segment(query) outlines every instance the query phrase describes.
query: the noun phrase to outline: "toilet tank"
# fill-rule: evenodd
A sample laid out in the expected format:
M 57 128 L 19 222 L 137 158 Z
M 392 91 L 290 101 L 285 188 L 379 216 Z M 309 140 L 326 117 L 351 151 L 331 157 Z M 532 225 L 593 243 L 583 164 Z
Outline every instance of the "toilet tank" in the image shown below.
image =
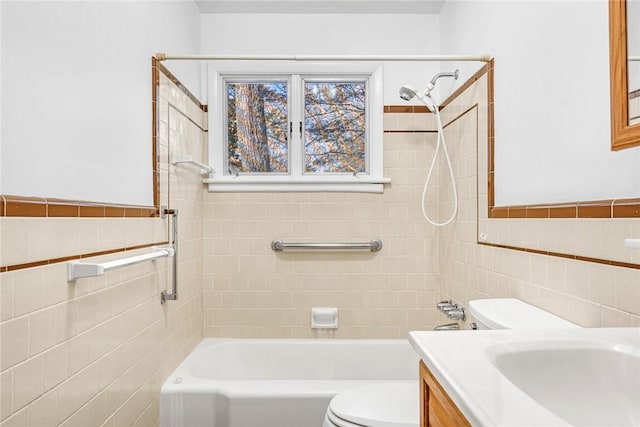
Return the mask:
M 514 298 L 498 298 L 494 299 L 485 299 L 473 300 L 469 302 L 469 312 L 476 320 L 478 329 L 557 329 L 578 328 L 580 327 L 553 314 Z

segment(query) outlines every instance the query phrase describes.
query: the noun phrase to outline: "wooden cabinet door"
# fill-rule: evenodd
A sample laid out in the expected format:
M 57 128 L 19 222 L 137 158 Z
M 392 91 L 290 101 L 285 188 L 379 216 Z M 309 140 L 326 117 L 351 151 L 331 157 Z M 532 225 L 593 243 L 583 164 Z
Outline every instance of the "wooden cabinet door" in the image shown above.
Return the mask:
M 463 427 L 470 426 L 470 424 L 430 372 L 424 363 L 420 360 L 420 427 L 450 427 L 450 426 Z

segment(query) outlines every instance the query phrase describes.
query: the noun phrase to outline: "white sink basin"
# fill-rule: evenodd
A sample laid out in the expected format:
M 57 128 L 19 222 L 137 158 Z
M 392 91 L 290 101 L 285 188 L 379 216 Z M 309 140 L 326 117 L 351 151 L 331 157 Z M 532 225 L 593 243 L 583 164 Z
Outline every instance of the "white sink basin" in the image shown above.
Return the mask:
M 453 333 L 418 331 L 410 332 L 410 342 L 427 366 L 471 424 L 475 426 L 640 426 L 640 328 L 577 328 L 560 330 L 507 330 L 461 331 Z
M 637 349 L 596 342 L 564 341 L 528 341 L 496 344 L 487 347 L 486 352 L 491 361 L 504 376 L 521 390 L 544 407 L 572 425 L 583 425 L 636 426 L 640 425 L 640 353 Z

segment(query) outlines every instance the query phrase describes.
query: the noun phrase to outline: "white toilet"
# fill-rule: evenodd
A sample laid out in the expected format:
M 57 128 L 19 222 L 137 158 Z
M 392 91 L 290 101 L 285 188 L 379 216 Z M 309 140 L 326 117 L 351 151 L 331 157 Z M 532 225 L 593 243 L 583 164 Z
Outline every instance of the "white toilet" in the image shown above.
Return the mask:
M 419 427 L 419 391 L 417 383 L 397 382 L 399 383 L 383 383 L 358 387 L 337 395 L 330 401 L 322 427 Z M 469 312 L 474 319 L 478 329 L 555 329 L 576 328 L 580 327 L 550 313 L 513 298 L 473 300 L 469 302 Z

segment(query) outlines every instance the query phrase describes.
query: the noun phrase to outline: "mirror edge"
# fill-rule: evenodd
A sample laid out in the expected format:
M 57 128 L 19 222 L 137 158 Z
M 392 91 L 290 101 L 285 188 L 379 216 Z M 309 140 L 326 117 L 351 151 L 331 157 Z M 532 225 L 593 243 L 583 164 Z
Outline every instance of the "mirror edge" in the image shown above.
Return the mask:
M 627 47 L 626 0 L 609 0 L 609 24 L 610 46 L 610 73 L 611 95 L 611 132 L 612 136 L 611 149 L 615 151 L 640 145 L 640 125 L 629 126 L 628 121 L 628 106 Z

